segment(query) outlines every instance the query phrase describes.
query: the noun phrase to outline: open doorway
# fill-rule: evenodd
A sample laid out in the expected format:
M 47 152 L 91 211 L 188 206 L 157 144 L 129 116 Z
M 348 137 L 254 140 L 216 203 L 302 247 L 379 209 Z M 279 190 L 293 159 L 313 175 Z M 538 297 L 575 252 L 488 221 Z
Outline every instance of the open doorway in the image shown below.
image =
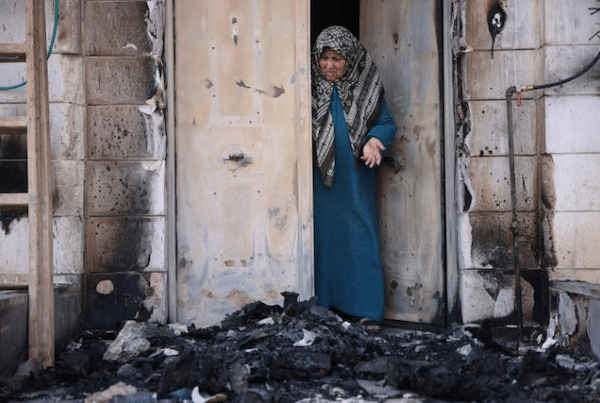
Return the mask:
M 313 45 L 319 33 L 325 28 L 332 25 L 340 25 L 349 29 L 360 40 L 359 33 L 360 0 L 331 0 L 326 2 L 320 1 L 311 1 L 311 46 Z
M 338 0 L 325 3 L 312 1 L 311 14 L 311 45 L 322 29 L 330 25 L 342 25 L 350 29 L 371 54 L 384 82 L 386 100 L 398 126 L 395 143 L 386 152 L 393 164 L 381 166 L 378 192 L 381 250 L 386 282 L 386 301 L 385 318 L 390 320 L 444 326 L 446 321 L 445 257 L 444 246 L 445 232 L 443 194 L 443 148 L 444 128 L 441 60 L 442 52 L 439 35 L 442 24 L 440 9 L 441 0 L 398 0 L 392 1 L 370 0 Z M 393 161 L 403 161 L 402 166 L 394 166 Z

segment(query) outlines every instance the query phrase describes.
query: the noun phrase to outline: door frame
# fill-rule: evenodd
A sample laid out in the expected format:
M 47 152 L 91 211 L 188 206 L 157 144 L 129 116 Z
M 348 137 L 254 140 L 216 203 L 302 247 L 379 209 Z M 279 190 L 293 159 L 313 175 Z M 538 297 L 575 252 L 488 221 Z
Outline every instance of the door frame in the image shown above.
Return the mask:
M 443 185 L 443 194 L 445 239 L 445 254 L 444 259 L 446 266 L 445 280 L 446 300 L 446 326 L 454 322 L 461 323 L 460 307 L 458 303 L 459 299 L 459 286 L 458 239 L 458 229 L 456 195 L 456 167 L 455 134 L 454 74 L 455 70 L 452 48 L 453 37 L 453 8 L 456 2 L 450 1 L 438 0 L 438 6 L 442 21 L 441 39 L 442 43 L 441 56 L 441 70 L 442 102 L 443 114 L 442 118 L 443 132 L 443 149 L 442 153 L 444 170 L 442 179 Z
M 444 246 L 446 271 L 445 275 L 446 315 L 446 323 L 460 322 L 458 244 L 456 194 L 455 122 L 454 109 L 454 72 L 455 68 L 452 55 L 453 1 L 438 0 L 439 10 L 442 22 L 441 37 L 442 44 L 440 66 L 441 70 L 443 143 L 443 182 Z M 165 32 L 166 95 L 167 101 L 167 147 L 166 190 L 165 194 L 167 210 L 165 243 L 167 268 L 167 309 L 169 322 L 177 322 L 177 279 L 176 218 L 175 159 L 176 124 L 172 110 L 176 107 L 175 102 L 175 67 L 174 0 L 165 0 L 166 11 Z M 310 279 L 314 276 L 312 231 L 312 192 L 298 197 L 299 216 L 308 218 L 306 222 L 300 223 L 305 228 L 300 234 L 303 238 L 297 243 L 309 250 L 299 250 L 299 276 Z M 307 173 L 298 177 L 298 182 L 304 184 L 305 188 L 312 189 L 312 137 L 310 133 L 310 81 L 304 91 L 298 91 L 304 94 L 300 100 L 303 105 L 298 125 L 308 132 L 308 140 L 303 136 L 299 136 L 299 160 L 304 166 L 297 171 Z M 298 65 L 305 65 L 310 75 L 310 0 L 295 0 L 296 11 L 304 16 L 304 21 L 297 19 L 299 33 L 304 32 L 308 40 L 308 46 L 296 53 Z M 314 288 L 302 293 L 314 294 Z

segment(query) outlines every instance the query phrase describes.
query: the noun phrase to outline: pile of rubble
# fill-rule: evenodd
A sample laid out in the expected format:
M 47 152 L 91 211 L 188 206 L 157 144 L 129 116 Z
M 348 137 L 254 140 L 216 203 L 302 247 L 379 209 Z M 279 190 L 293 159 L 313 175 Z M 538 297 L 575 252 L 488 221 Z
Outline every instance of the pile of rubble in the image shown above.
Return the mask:
M 111 402 L 297 402 L 378 402 L 382 401 L 417 402 L 475 401 L 480 402 L 528 402 L 549 401 L 600 402 L 600 365 L 584 351 L 565 351 L 549 341 L 542 345 L 520 343 L 516 348 L 490 339 L 477 327 L 457 327 L 446 333 L 402 330 L 397 328 L 344 321 L 336 314 L 315 304 L 314 300 L 298 302 L 294 294 L 287 294 L 284 307 L 256 302 L 225 318 L 219 326 L 198 329 L 179 325 L 162 325 L 132 321 L 125 323 L 119 332 L 86 331 L 58 357 L 55 367 L 41 372 L 21 370 L 18 375 L 1 383 L 0 400 L 39 402 L 69 401 L 90 403 Z

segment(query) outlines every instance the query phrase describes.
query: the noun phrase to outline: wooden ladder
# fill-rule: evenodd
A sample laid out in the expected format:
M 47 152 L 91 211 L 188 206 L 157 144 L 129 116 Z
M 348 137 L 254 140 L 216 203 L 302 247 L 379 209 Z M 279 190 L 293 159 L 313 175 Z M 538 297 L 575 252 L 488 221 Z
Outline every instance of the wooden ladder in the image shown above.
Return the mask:
M 55 356 L 53 262 L 52 237 L 51 155 L 50 151 L 48 78 L 46 40 L 45 0 L 26 0 L 27 30 L 25 43 L 0 44 L 0 61 L 27 63 L 27 117 L 0 118 L 0 134 L 9 135 L 27 135 L 27 172 L 28 182 L 27 193 L 0 193 L 0 209 L 27 209 L 29 229 L 29 272 L 26 276 L 10 275 L 0 272 L 0 282 L 3 286 L 28 287 L 28 328 L 29 360 L 36 360 L 43 369 L 54 365 Z

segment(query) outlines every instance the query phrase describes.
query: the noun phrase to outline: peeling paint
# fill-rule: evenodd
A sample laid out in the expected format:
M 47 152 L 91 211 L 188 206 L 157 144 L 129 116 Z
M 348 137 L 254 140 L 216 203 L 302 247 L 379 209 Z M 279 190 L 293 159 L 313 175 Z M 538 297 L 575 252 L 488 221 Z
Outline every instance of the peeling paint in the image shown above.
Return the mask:
M 246 84 L 245 83 L 242 79 L 239 79 L 235 81 L 236 85 L 237 85 L 243 88 L 251 89 L 251 87 Z
M 283 86 L 270 85 L 266 90 L 255 88 L 254 91 L 260 94 L 263 94 L 269 97 L 273 98 L 277 98 L 282 95 L 285 91 Z M 253 88 L 245 83 L 242 79 L 237 79 L 235 82 L 239 87 L 249 89 Z
M 148 35 L 152 43 L 152 54 L 158 56 L 162 56 L 163 52 L 165 23 L 165 7 L 164 0 L 147 0 L 148 12 L 146 20 Z

